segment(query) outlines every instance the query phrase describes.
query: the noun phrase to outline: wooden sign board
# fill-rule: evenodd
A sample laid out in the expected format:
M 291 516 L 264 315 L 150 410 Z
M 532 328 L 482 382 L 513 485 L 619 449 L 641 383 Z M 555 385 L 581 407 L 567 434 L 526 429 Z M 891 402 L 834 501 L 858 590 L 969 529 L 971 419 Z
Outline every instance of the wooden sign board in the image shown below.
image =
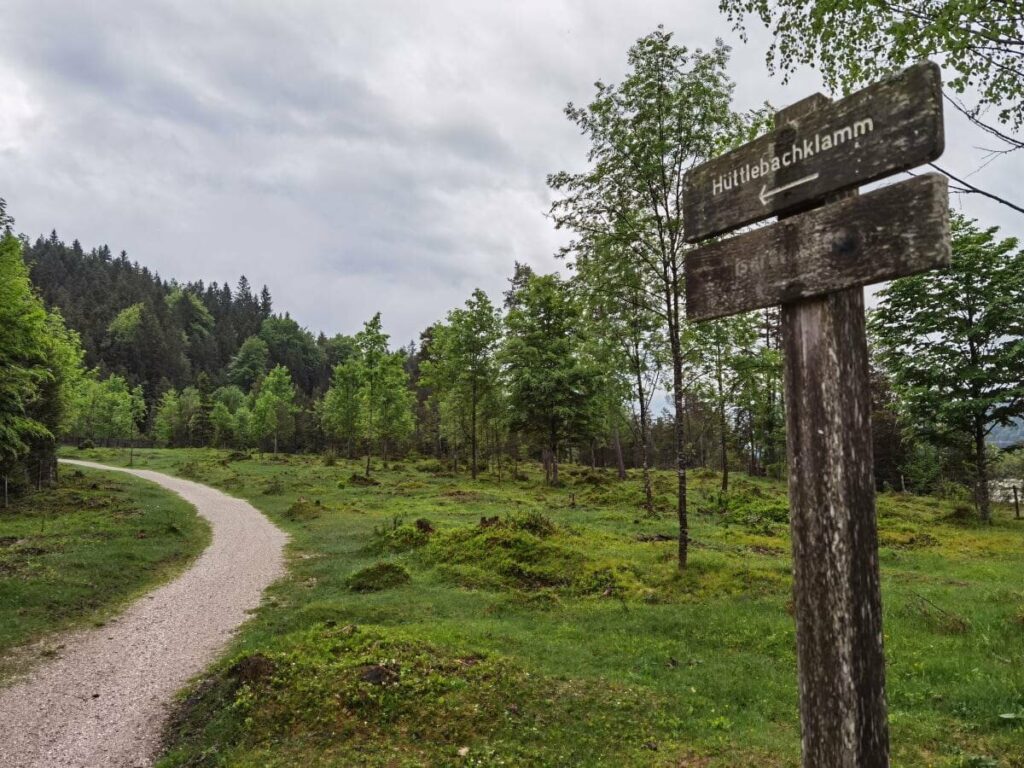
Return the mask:
M 928 174 L 857 197 L 850 198 L 791 217 L 770 226 L 708 244 L 686 258 L 686 308 L 689 321 L 708 320 L 904 276 L 948 265 L 950 258 L 947 179 L 939 174 Z
M 780 213 L 778 223 L 702 246 L 684 260 L 688 319 L 707 320 L 780 303 L 786 416 L 802 756 L 803 768 L 827 766 L 889 766 L 889 750 L 870 416 L 871 410 L 863 285 L 949 264 L 950 258 L 947 181 L 941 175 L 925 175 L 858 197 L 853 187 L 934 159 L 943 149 L 941 98 L 938 68 L 926 62 L 836 103 L 816 94 L 776 113 L 776 132 L 695 169 L 687 175 L 683 218 L 687 239 L 694 242 Z
M 692 170 L 685 176 L 683 216 L 685 239 L 692 243 L 781 213 L 792 212 L 831 193 L 855 187 L 937 159 L 944 149 L 941 78 L 937 65 L 924 61 L 887 80 L 881 81 L 795 120 L 781 123 L 775 131 Z

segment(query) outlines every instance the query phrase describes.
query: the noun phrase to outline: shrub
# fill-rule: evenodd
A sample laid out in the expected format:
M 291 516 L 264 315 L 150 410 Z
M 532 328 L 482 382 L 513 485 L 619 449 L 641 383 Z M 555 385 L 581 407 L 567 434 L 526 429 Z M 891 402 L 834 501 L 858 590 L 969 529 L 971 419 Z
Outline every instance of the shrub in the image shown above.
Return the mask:
M 94 449 L 95 445 L 92 440 L 87 438 L 81 441 L 77 446 L 77 450 L 85 450 Z
M 532 515 L 522 518 L 485 518 L 479 525 L 460 528 L 437 535 L 425 553 L 426 559 L 440 565 L 442 573 L 463 586 L 493 588 L 499 585 L 521 589 L 537 589 L 569 586 L 579 571 L 585 556 L 575 549 L 556 542 L 555 526 L 544 515 Z
M 350 590 L 356 592 L 369 592 L 386 590 L 409 582 L 411 578 L 407 570 L 398 564 L 386 562 L 378 562 L 353 574 L 348 578 L 347 583 Z
M 348 480 L 349 484 L 356 486 L 370 487 L 373 486 L 379 486 L 380 482 L 376 478 L 357 473 L 353 473 Z
M 433 532 L 433 528 L 426 530 L 420 526 L 420 519 L 413 525 L 402 524 L 374 529 L 375 541 L 370 550 L 379 553 L 399 553 L 409 551 L 423 546 L 429 542 L 430 533 Z M 422 520 L 429 525 L 429 521 Z
M 600 486 L 605 485 L 611 482 L 610 476 L 605 473 L 593 471 L 587 471 L 578 474 L 574 481 L 575 485 L 583 485 Z
M 508 523 L 511 527 L 521 530 L 527 531 L 541 538 L 543 538 L 553 535 L 557 530 L 555 523 L 542 513 L 536 512 L 531 512 L 526 515 L 521 517 L 509 518 Z
M 946 500 L 956 502 L 968 502 L 972 497 L 971 491 L 965 486 L 959 483 L 943 480 L 937 484 L 935 491 L 935 495 Z
M 288 509 L 285 513 L 285 517 L 291 520 L 300 521 L 308 521 L 319 517 L 321 513 L 322 509 L 319 501 L 312 503 L 300 496 Z
M 196 461 L 190 460 L 179 466 L 178 471 L 182 477 L 197 479 L 201 477 L 201 470 L 199 465 Z
M 957 504 L 947 518 L 953 522 L 960 523 L 971 523 L 978 521 L 978 516 L 974 509 L 970 506 L 965 504 Z
M 442 463 L 435 459 L 429 459 L 427 460 L 420 461 L 415 464 L 415 469 L 420 472 L 434 474 L 438 474 L 446 472 L 446 469 Z

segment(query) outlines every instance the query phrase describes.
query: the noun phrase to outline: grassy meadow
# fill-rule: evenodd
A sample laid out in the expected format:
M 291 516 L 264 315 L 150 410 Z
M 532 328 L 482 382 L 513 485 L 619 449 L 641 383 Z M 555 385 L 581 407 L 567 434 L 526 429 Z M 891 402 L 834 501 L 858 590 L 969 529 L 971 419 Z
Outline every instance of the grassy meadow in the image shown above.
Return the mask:
M 54 650 L 46 646 L 20 647 L 58 629 L 85 624 L 99 625 L 128 601 L 173 576 L 207 546 L 210 529 L 189 504 L 176 495 L 153 484 L 118 473 L 63 466 L 60 487 L 13 499 L 9 510 L 0 509 L 0 681 Z
M 799 744 L 786 492 L 782 482 L 736 476 L 724 512 L 716 501 L 717 475 L 692 472 L 692 566 L 682 576 L 676 571 L 671 473 L 654 477 L 660 517 L 646 518 L 639 507 L 639 478 L 619 483 L 611 472 L 563 467 L 564 488 L 548 489 L 532 466 L 520 478 L 453 475 L 435 460 L 406 460 L 374 471 L 372 485 L 360 479 L 362 463 L 308 456 L 251 456 L 211 450 L 137 450 L 136 465 L 195 479 L 249 500 L 291 534 L 290 570 L 240 633 L 230 653 L 187 692 L 169 732 L 163 766 L 661 766 L 677 768 L 799 765 Z M 962 502 L 886 493 L 879 500 L 888 691 L 894 766 L 1024 767 L 1024 524 L 1000 507 L 990 528 L 974 523 Z M 123 464 L 127 454 L 110 450 L 70 451 L 76 457 Z

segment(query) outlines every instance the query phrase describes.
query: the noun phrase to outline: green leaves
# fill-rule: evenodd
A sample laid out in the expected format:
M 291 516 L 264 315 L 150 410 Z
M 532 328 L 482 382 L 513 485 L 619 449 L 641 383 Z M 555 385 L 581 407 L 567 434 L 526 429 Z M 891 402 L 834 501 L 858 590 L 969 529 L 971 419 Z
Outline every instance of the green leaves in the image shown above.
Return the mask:
M 261 384 L 254 401 L 251 427 L 253 436 L 260 440 L 272 439 L 275 454 L 281 440 L 287 440 L 293 435 L 295 428 L 295 389 L 288 369 L 279 364 L 269 372 Z
M 580 333 L 581 321 L 576 304 L 565 283 L 556 275 L 530 276 L 517 294 L 515 304 L 506 317 L 507 334 L 502 354 L 514 428 L 521 429 L 555 454 L 564 440 L 587 431 L 589 422 L 595 415 L 592 409 L 597 381 L 596 371 L 588 365 L 582 354 Z
M 0 469 L 5 470 L 27 452 L 31 441 L 50 438 L 51 430 L 35 417 L 32 411 L 43 391 L 43 386 L 55 376 L 48 366 L 48 340 L 47 315 L 40 300 L 33 293 L 21 255 L 21 243 L 11 234 L 0 234 L 0 373 Z
M 429 347 L 429 359 L 423 362 L 423 382 L 431 391 L 431 397 L 439 407 L 441 431 L 458 442 L 469 443 L 471 472 L 475 478 L 478 468 L 478 442 L 486 424 L 495 424 L 500 418 L 501 400 L 498 384 L 497 350 L 501 339 L 502 325 L 500 313 L 482 290 L 476 289 L 462 308 L 451 310 L 447 316 L 447 323 L 434 324 Z
M 907 5 L 884 0 L 837 0 L 809 3 L 798 0 L 720 0 L 720 8 L 740 30 L 747 16 L 753 16 L 772 31 L 774 38 L 766 56 L 770 70 L 782 72 L 787 76 L 803 64 L 819 69 L 828 88 L 848 92 L 924 58 L 941 57 L 945 68 L 955 74 L 947 83 L 955 92 L 977 91 L 979 100 L 972 106 L 964 106 L 964 113 L 976 119 L 994 108 L 997 121 L 1016 131 L 1024 125 L 1024 40 L 1021 31 L 1021 3 L 990 0 L 925 0 Z
M 131 438 L 135 435 L 139 424 L 145 420 L 146 408 L 141 387 L 132 388 L 122 376 L 113 375 L 101 380 L 95 372 L 81 378 L 76 387 L 72 398 L 68 416 L 68 430 L 70 435 L 79 438 L 88 438 L 94 441 Z

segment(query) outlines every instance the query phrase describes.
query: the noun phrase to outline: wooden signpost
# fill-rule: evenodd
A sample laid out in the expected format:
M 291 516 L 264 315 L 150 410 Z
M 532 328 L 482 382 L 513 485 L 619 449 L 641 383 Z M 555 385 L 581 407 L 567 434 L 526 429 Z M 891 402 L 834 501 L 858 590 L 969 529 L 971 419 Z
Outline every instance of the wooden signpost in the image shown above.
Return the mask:
M 938 67 L 928 61 L 834 103 L 818 93 L 777 113 L 775 131 L 688 173 L 683 227 L 691 243 L 776 215 L 781 219 L 773 225 L 705 245 L 688 254 L 685 264 L 688 319 L 697 322 L 781 303 L 799 693 L 804 768 L 884 768 L 889 762 L 865 321 L 862 286 L 949 264 L 948 192 L 944 177 L 928 174 L 858 197 L 854 187 L 935 159 L 943 150 L 942 107 Z

